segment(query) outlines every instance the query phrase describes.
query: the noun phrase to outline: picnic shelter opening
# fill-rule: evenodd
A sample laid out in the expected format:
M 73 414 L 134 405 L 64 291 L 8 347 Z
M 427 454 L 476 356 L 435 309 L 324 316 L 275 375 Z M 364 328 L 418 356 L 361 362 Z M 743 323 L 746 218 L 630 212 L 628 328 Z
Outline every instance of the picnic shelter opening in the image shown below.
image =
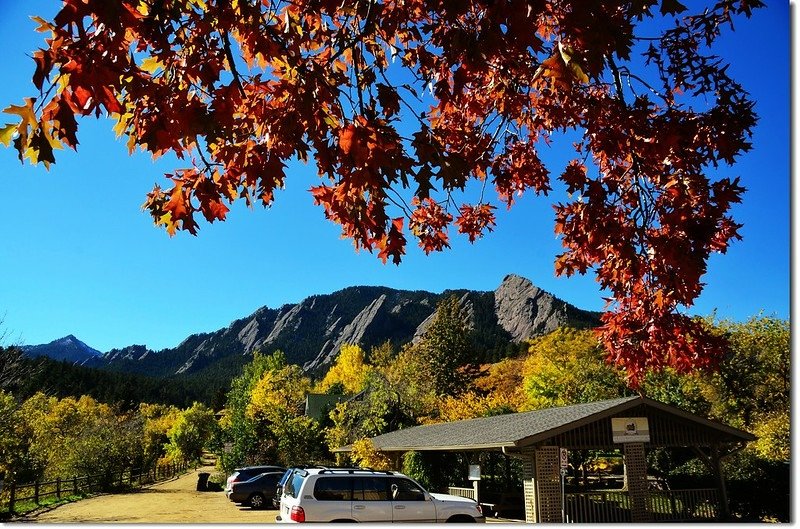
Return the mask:
M 398 465 L 402 454 L 409 451 L 428 452 L 498 452 L 522 460 L 522 498 L 525 521 L 550 523 L 571 522 L 634 522 L 708 520 L 726 520 L 730 516 L 721 459 L 756 438 L 749 433 L 642 396 L 628 397 L 533 411 L 411 427 L 376 436 L 371 439 L 375 448 L 391 457 Z M 716 487 L 679 490 L 652 490 L 647 473 L 647 451 L 655 448 L 691 449 L 715 477 Z M 625 483 L 617 490 L 571 491 L 564 487 L 563 471 L 571 450 L 620 450 L 623 456 Z M 450 492 L 474 498 L 469 489 L 452 488 Z M 335 451 L 343 453 L 351 450 L 348 445 Z

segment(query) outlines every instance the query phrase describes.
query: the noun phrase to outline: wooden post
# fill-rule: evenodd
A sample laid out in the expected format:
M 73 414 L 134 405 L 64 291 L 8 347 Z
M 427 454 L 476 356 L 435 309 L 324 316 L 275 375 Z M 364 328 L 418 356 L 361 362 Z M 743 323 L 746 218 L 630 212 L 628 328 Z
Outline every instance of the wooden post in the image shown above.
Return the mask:
M 721 521 L 729 521 L 730 517 L 730 511 L 725 480 L 721 460 L 719 446 L 717 445 L 712 448 L 712 462 L 714 467 L 714 471 L 720 496 L 719 500 L 721 513 Z
M 9 512 L 14 513 L 14 507 L 16 495 L 16 485 L 15 481 L 12 480 L 10 485 Z
M 35 504 L 39 505 L 39 497 L 40 483 L 38 479 L 37 479 L 34 484 L 34 500 Z
M 645 452 L 644 443 L 636 442 L 634 443 L 624 443 L 625 464 L 628 478 L 628 493 L 631 504 L 631 522 L 636 523 L 644 523 L 652 521 L 647 508 L 649 494 L 647 478 L 647 464 Z
M 73 495 L 77 495 L 78 493 L 78 487 L 77 480 L 77 476 L 73 476 L 72 483 L 73 481 L 73 489 L 72 491 Z
M 56 493 L 57 499 L 59 499 L 60 501 L 61 495 L 61 479 L 62 478 L 58 477 L 56 479 Z

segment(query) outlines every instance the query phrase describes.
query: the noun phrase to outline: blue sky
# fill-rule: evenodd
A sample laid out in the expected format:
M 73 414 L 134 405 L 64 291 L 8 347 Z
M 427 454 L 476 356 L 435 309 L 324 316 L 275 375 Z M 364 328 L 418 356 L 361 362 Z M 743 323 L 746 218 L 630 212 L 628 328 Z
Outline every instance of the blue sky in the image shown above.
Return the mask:
M 601 311 L 604 303 L 594 277 L 555 278 L 552 259 L 562 250 L 553 232 L 552 200 L 564 199 L 556 193 L 551 198 L 523 197 L 511 211 L 499 210 L 497 230 L 473 245 L 452 232 L 452 250 L 428 256 L 411 246 L 401 266 L 383 265 L 373 254 L 355 252 L 350 241 L 339 239 L 339 228 L 325 220 L 321 208 L 314 206 L 307 189 L 317 181 L 314 168 L 292 164 L 285 190 L 278 193 L 272 209 L 234 207 L 226 223 L 202 224 L 198 238 L 182 232 L 171 239 L 140 208 L 146 193 L 168 172 L 183 165 L 167 158 L 154 162 L 143 152 L 129 157 L 124 143 L 115 139 L 109 120 L 84 119 L 80 123 L 78 152 L 59 151 L 51 170 L 19 164 L 15 151 L 0 147 L 0 278 L 0 317 L 13 342 L 41 344 L 71 333 L 101 351 L 136 343 L 156 349 L 174 346 L 191 333 L 216 330 L 264 305 L 273 307 L 354 285 L 382 285 L 403 289 L 439 291 L 456 288 L 494 290 L 508 272 L 523 275 L 542 288 L 582 308 Z M 754 138 L 755 149 L 724 174 L 739 175 L 749 191 L 733 215 L 744 224 L 742 241 L 734 243 L 726 255 L 711 257 L 705 290 L 689 313 L 705 315 L 716 310 L 719 317 L 743 320 L 759 312 L 789 318 L 790 169 L 789 128 L 789 3 L 773 2 L 749 20 L 737 20 L 737 31 L 720 39 L 718 52 L 732 63 L 731 72 L 755 98 L 760 119 Z M 0 42 L 4 50 L 0 102 L 3 108 L 37 92 L 30 80 L 35 67 L 29 53 L 45 44 L 29 15 L 53 16 L 61 2 L 38 0 L 0 0 Z M 569 157 L 569 148 L 546 154 L 554 173 Z

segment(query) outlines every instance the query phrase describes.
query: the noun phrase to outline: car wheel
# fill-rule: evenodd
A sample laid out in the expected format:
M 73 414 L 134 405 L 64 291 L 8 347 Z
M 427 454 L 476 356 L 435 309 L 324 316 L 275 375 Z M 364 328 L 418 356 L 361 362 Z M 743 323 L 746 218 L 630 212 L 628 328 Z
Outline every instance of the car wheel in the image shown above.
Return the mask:
M 249 504 L 251 508 L 256 509 L 262 509 L 265 507 L 266 503 L 265 497 L 259 493 L 255 493 L 250 496 L 249 500 Z

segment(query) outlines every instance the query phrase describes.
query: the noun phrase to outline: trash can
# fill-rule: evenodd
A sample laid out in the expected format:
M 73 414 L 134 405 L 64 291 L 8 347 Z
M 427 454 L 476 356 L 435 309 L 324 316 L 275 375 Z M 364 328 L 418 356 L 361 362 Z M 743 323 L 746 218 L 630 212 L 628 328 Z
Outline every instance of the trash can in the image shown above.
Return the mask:
M 208 480 L 210 476 L 210 473 L 202 472 L 198 474 L 197 491 L 208 491 Z

